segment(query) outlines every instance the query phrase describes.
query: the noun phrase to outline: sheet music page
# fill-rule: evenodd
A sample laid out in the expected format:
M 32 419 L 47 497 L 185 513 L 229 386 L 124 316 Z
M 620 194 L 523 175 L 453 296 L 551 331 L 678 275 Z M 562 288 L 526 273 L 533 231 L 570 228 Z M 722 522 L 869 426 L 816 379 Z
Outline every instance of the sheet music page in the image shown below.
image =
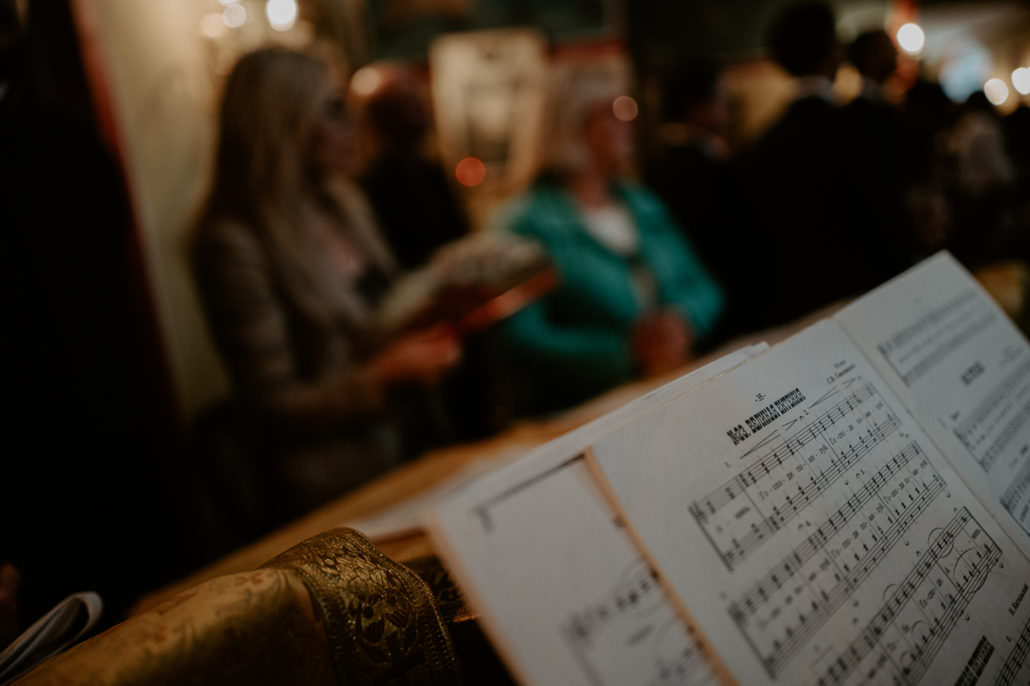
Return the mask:
M 1030 631 L 1030 562 L 984 509 L 836 322 L 823 321 L 696 391 L 676 399 L 595 442 L 588 459 L 626 519 L 628 531 L 675 592 L 677 605 L 740 683 L 819 684 L 896 683 L 1026 683 L 1030 673 L 1025 664 Z
M 940 253 L 848 306 L 835 316 L 961 474 L 1014 540 L 1030 555 L 1030 347 L 1022 334 L 977 282 L 948 253 Z
M 764 344 L 722 358 L 542 447 L 437 504 L 426 517 L 436 547 L 478 612 L 485 628 L 514 675 L 525 684 L 705 684 L 714 682 L 713 671 L 699 646 L 692 639 L 655 574 L 628 536 L 584 465 L 583 451 L 591 442 L 649 409 L 694 389 L 707 380 L 768 349 Z

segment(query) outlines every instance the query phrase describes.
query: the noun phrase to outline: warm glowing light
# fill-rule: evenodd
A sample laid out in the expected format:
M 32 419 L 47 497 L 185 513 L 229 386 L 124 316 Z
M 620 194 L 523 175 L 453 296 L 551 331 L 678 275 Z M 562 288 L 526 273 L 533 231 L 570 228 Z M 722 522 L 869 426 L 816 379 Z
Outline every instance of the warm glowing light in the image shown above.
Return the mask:
M 863 85 L 863 79 L 861 74 L 853 65 L 845 63 L 840 66 L 834 80 L 834 89 L 845 101 L 849 101 L 861 93 Z
M 217 39 L 226 33 L 226 27 L 222 13 L 214 12 L 203 16 L 200 23 L 200 34 L 211 39 Z
M 298 6 L 296 0 L 267 0 L 265 10 L 271 28 L 278 31 L 287 31 L 294 27 L 297 20 L 299 12 Z
M 219 0 L 220 4 L 224 5 L 223 6 L 237 3 L 240 0 Z
M 910 54 L 917 54 L 922 50 L 925 44 L 925 35 L 921 27 L 916 24 L 910 22 L 905 24 L 900 27 L 897 33 L 897 37 L 898 43 L 903 50 Z
M 639 110 L 637 102 L 630 96 L 623 95 L 615 98 L 612 105 L 613 114 L 617 119 L 627 122 L 634 120 L 638 116 Z
M 367 66 L 359 69 L 354 73 L 350 84 L 351 88 L 357 95 L 365 97 L 369 96 L 379 88 L 383 81 L 383 77 L 379 69 L 371 66 Z
M 238 28 L 244 25 L 247 20 L 247 13 L 245 8 L 238 3 L 232 3 L 225 6 L 223 10 L 222 17 L 224 25 L 230 28 Z
M 486 174 L 486 168 L 484 163 L 476 157 L 466 157 L 456 164 L 455 175 L 458 182 L 467 187 L 474 187 L 479 185 L 485 180 Z
M 1011 77 L 1011 81 L 1016 91 L 1022 95 L 1030 94 L 1030 68 L 1026 67 L 1019 67 L 1012 72 Z
M 996 106 L 1003 104 L 1007 100 L 1009 93 L 1008 87 L 1000 78 L 990 78 L 984 85 L 984 92 L 991 103 Z

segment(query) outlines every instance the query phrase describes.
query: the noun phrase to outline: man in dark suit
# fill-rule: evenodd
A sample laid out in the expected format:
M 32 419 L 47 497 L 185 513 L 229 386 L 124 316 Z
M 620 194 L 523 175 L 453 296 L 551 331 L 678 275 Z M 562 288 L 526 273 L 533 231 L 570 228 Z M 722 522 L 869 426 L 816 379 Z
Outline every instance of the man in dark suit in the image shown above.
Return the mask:
M 669 210 L 703 263 L 725 290 L 727 297 L 727 315 L 712 338 L 713 344 L 727 336 L 735 334 L 746 321 L 734 315 L 740 313 L 736 277 L 739 271 L 736 252 L 739 230 L 736 196 L 740 189 L 727 135 L 730 117 L 730 104 L 723 81 L 721 63 L 706 59 L 691 59 L 679 64 L 666 76 L 664 88 L 666 131 L 661 152 L 646 166 L 645 179 Z
M 745 164 L 752 210 L 745 240 L 748 253 L 755 257 L 751 282 L 754 320 L 764 326 L 786 322 L 831 302 L 863 292 L 889 277 L 895 268 L 882 258 L 888 237 L 882 236 L 861 209 L 865 192 L 858 183 L 861 151 L 850 133 L 847 118 L 832 86 L 843 52 L 836 33 L 834 12 L 826 3 L 803 3 L 790 6 L 777 15 L 768 32 L 768 48 L 773 59 L 799 82 L 797 96 L 778 121 L 769 128 L 748 155 Z
M 914 233 L 906 208 L 906 191 L 914 183 L 915 171 L 906 164 L 906 145 L 901 111 L 887 96 L 886 85 L 897 69 L 897 50 L 888 34 L 883 29 L 871 29 L 858 35 L 848 48 L 848 59 L 862 77 L 862 91 L 844 108 L 845 124 L 854 162 L 852 168 L 853 182 L 862 202 L 857 203 L 855 220 L 862 222 L 881 237 L 879 260 L 881 274 L 885 279 L 906 267 L 916 251 Z

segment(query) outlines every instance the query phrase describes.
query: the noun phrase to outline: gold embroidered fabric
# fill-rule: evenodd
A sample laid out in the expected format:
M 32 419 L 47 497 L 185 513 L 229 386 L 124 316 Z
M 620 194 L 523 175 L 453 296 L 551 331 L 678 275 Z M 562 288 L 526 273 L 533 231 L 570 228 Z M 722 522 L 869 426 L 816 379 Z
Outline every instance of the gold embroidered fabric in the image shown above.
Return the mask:
M 446 624 L 450 626 L 457 622 L 462 622 L 475 619 L 476 615 L 466 604 L 463 594 L 438 557 L 431 555 L 405 561 L 405 566 L 415 573 L 425 582 L 433 596 L 436 609 Z
M 414 572 L 387 557 L 356 530 L 340 528 L 315 536 L 269 561 L 264 567 L 290 570 L 302 579 L 323 622 L 339 684 L 419 683 L 434 684 L 461 683 L 459 665 L 448 631 L 435 606 L 433 593 Z

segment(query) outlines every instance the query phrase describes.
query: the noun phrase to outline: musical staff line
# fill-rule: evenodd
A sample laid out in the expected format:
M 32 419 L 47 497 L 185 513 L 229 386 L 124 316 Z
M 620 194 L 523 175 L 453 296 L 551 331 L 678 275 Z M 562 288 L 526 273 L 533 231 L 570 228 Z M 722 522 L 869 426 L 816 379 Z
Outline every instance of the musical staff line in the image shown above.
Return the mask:
M 780 438 L 781 434 L 777 431 L 776 431 L 759 442 L 741 456 L 741 458 L 745 458 L 759 451 L 770 443 Z
M 1024 397 L 1017 411 L 1012 414 L 1012 399 L 1014 395 L 1026 395 L 1025 387 L 1030 377 L 1030 356 L 1019 367 L 991 392 L 964 420 L 953 428 L 954 434 L 986 472 L 990 473 L 996 459 L 1005 449 L 1019 430 L 1030 418 L 1030 398 Z M 998 426 L 1004 421 L 1004 427 L 998 432 Z
M 770 676 L 774 679 L 794 655 L 857 590 L 931 502 L 945 489 L 945 483 L 929 463 L 918 444 L 911 442 L 874 475 L 811 535 L 787 555 L 729 606 L 728 612 L 757 654 Z M 851 554 L 816 558 L 829 548 L 857 551 Z M 794 608 L 797 614 L 788 614 L 788 608 Z M 868 539 L 861 535 L 868 530 Z
M 660 686 L 666 684 L 676 684 L 682 686 L 691 686 L 695 683 L 701 684 L 708 683 L 708 670 L 701 668 L 706 659 L 703 653 L 694 646 L 688 646 L 671 659 L 657 658 L 655 663 L 657 675 L 647 682 L 648 686 Z
M 769 537 L 802 512 L 809 504 L 897 429 L 902 423 L 868 382 L 766 452 L 737 475 L 689 506 L 689 510 L 728 569 L 732 570 L 764 544 Z
M 878 346 L 883 354 L 888 354 L 905 345 L 911 340 L 927 329 L 937 326 L 939 323 L 964 306 L 977 300 L 977 292 L 970 288 L 935 310 L 931 311 L 889 338 Z
M 1030 532 L 1030 502 L 1027 501 L 1030 494 L 1030 460 L 1026 460 L 1006 490 L 1000 501 L 1002 505 L 1024 529 Z
M 894 682 L 913 685 L 922 678 L 991 571 L 1001 558 L 1001 550 L 966 508 L 962 508 L 936 537 L 914 566 L 856 638 L 837 658 L 818 681 L 819 686 L 841 683 L 857 672 L 866 682 L 875 682 L 883 669 L 894 669 Z
M 584 453 L 578 453 L 572 457 L 557 464 L 545 471 L 510 487 L 471 508 L 472 512 L 480 522 L 484 531 L 489 532 L 494 528 L 491 516 L 491 510 L 504 502 L 564 469 L 575 461 L 584 459 Z
M 924 375 L 951 352 L 982 330 L 986 329 L 994 318 L 994 312 L 989 312 L 967 325 L 967 320 L 975 315 L 978 296 L 976 290 L 968 290 L 928 314 L 876 346 L 879 352 L 908 387 Z M 925 339 L 912 343 L 922 334 L 927 334 Z M 913 357 L 919 358 L 914 364 L 908 365 Z M 953 335 L 954 330 L 961 327 L 958 333 Z
M 989 327 L 995 318 L 995 312 L 987 312 L 970 323 L 914 366 L 911 370 L 901 378 L 909 388 L 916 381 L 923 376 L 955 350 L 972 338 Z
M 620 580 L 602 599 L 569 616 L 562 626 L 562 634 L 592 682 L 598 684 L 606 683 L 601 660 L 614 644 L 647 645 L 654 658 L 652 675 L 643 683 L 658 685 L 666 684 L 688 684 L 693 681 L 706 682 L 709 672 L 702 667 L 706 659 L 697 644 L 688 636 L 679 634 L 682 624 L 666 601 L 665 591 L 659 583 L 657 572 L 640 557 L 620 575 Z
M 1024 626 L 1019 637 L 1010 652 L 993 686 L 1010 686 L 1014 683 L 1030 652 L 1030 620 Z
M 623 573 L 622 578 L 617 586 L 613 588 L 605 599 L 571 616 L 566 625 L 566 631 L 570 638 L 580 643 L 588 644 L 592 636 L 604 625 L 631 611 L 639 610 L 648 601 L 653 603 L 658 601 L 653 594 L 662 594 L 657 579 L 657 573 L 642 560 L 638 560 L 630 569 Z
M 826 400 L 840 392 L 840 388 L 832 388 L 821 396 L 810 405 L 809 406 L 809 410 L 814 408 Z

